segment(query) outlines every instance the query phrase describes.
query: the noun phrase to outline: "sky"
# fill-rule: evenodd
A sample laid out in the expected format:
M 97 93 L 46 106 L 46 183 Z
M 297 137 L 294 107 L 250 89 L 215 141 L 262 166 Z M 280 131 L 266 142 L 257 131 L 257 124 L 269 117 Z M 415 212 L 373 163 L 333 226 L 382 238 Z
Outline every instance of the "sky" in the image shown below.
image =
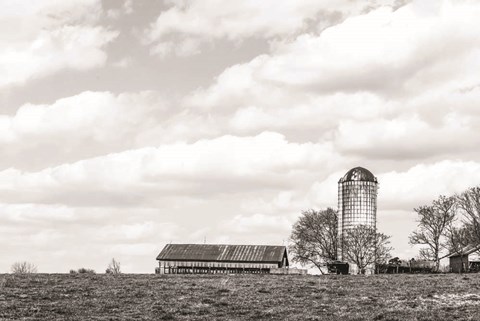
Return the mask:
M 303 210 L 337 207 L 337 182 L 351 167 L 362 166 L 374 173 L 379 182 L 377 228 L 391 237 L 394 257 L 414 258 L 419 250 L 408 245 L 408 236 L 417 226 L 414 208 L 431 202 L 440 195 L 452 195 L 480 183 L 480 2 L 453 0 L 390 1 L 310 0 L 265 0 L 261 1 L 179 0 L 150 1 L 144 0 L 0 0 L 0 265 L 0 273 L 8 272 L 14 261 L 28 261 L 37 265 L 39 272 L 67 272 L 84 266 L 103 273 L 112 257 L 121 263 L 123 273 L 154 273 L 156 256 L 167 243 L 207 243 L 287 245 L 291 228 Z

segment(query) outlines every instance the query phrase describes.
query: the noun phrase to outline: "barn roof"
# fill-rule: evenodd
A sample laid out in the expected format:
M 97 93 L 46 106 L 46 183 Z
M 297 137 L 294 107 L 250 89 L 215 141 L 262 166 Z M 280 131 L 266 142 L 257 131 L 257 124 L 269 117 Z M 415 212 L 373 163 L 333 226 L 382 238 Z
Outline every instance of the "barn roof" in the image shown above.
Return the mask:
M 208 244 L 167 244 L 159 254 L 156 260 L 171 261 L 204 261 L 227 262 L 246 262 L 277 263 L 282 261 L 283 257 L 287 255 L 285 246 L 251 245 L 230 245 Z M 288 266 L 288 257 L 286 263 Z

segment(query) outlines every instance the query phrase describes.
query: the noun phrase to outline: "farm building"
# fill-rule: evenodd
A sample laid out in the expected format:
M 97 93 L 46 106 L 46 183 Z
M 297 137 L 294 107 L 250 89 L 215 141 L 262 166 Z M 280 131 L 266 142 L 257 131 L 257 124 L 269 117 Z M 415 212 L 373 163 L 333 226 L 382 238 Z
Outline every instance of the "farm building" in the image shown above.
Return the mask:
M 346 260 L 344 253 L 344 243 L 349 231 L 360 225 L 376 228 L 377 199 L 378 189 L 378 180 L 370 171 L 362 167 L 356 167 L 349 170 L 338 182 L 338 236 L 337 259 L 341 262 Z M 347 262 L 350 273 L 356 274 L 359 270 L 356 264 L 352 262 Z M 375 269 L 374 265 L 371 264 L 366 267 L 366 274 L 374 273 Z M 345 270 L 345 266 L 338 266 Z
M 204 244 L 167 244 L 156 258 L 160 263 L 155 273 L 166 274 L 202 273 L 278 273 L 279 270 L 285 270 L 289 265 L 286 247 L 282 246 L 252 245 L 226 245 Z
M 460 251 L 447 255 L 449 261 L 450 271 L 456 273 L 469 272 L 478 271 L 480 268 L 480 258 L 478 253 L 480 250 L 480 245 L 472 246 L 474 245 L 469 245 Z

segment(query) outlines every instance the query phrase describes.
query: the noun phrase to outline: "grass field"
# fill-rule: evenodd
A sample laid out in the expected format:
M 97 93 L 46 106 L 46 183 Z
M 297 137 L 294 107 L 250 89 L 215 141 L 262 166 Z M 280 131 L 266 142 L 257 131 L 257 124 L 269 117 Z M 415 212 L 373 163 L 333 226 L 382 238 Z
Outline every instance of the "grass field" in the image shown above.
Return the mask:
M 174 275 L 167 276 L 153 275 L 59 275 L 36 274 L 27 276 L 9 275 L 0 275 L 0 320 L 343 320 L 442 320 L 480 320 L 480 274 L 458 275 L 386 275 L 364 276 L 289 276 L 267 275 Z

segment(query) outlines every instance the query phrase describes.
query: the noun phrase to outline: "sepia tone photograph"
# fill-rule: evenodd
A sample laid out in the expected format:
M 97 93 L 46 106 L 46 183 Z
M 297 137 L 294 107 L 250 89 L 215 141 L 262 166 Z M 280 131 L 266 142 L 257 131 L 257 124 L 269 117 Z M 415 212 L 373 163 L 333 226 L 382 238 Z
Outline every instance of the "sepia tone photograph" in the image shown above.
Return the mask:
M 480 0 L 0 0 L 0 321 L 21 320 L 184 320 L 453 321 L 480 321 Z

